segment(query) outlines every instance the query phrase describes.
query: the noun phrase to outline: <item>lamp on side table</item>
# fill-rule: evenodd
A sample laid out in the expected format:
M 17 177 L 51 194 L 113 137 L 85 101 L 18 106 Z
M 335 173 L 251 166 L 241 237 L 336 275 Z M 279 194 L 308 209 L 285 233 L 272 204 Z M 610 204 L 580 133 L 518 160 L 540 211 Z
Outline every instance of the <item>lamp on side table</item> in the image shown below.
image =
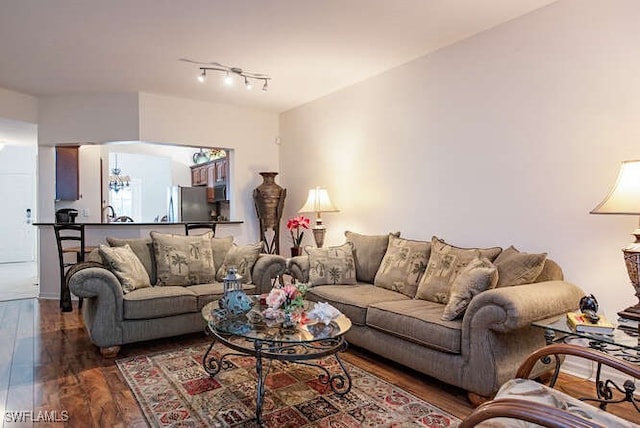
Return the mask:
M 323 247 L 326 230 L 321 218 L 321 213 L 326 212 L 337 212 L 339 211 L 330 199 L 327 190 L 323 188 L 318 187 L 309 190 L 308 196 L 307 200 L 303 206 L 298 212 L 301 213 L 312 212 L 316 212 L 316 222 L 312 229 L 315 242 L 318 248 Z
M 594 214 L 640 215 L 640 161 L 623 161 L 616 182 L 605 199 L 589 213 Z M 639 275 L 640 261 L 640 227 L 632 233 L 636 237 L 635 241 L 622 250 L 629 277 L 635 290 L 635 294 L 639 302 L 618 313 L 619 317 L 640 321 L 640 279 Z

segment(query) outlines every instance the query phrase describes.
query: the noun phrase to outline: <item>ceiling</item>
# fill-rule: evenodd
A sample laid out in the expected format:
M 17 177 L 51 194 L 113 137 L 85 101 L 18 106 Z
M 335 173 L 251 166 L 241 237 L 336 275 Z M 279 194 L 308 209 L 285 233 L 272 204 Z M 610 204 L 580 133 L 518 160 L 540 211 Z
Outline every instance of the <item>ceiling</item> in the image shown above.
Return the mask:
M 549 4 L 553 0 L 198 0 L 0 0 L 0 87 L 36 96 L 78 92 L 148 92 L 281 112 L 315 99 Z M 239 81 L 232 87 L 226 87 L 212 74 L 205 84 L 197 82 L 198 66 L 179 61 L 179 57 L 208 62 L 212 61 L 271 76 L 268 93 L 260 91 L 260 86 L 248 92 Z

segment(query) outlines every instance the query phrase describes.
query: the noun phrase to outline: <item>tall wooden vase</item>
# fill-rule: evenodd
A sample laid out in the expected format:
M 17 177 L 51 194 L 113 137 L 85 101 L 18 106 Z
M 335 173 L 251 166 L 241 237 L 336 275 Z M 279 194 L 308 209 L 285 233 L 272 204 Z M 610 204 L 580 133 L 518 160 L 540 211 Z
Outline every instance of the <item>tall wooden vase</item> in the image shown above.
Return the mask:
M 265 253 L 276 254 L 280 254 L 279 242 L 280 228 L 280 220 L 282 215 L 285 197 L 287 191 L 275 182 L 276 172 L 259 172 L 263 179 L 263 183 L 253 191 L 253 195 L 254 203 L 259 221 L 261 242 L 263 242 L 263 249 Z

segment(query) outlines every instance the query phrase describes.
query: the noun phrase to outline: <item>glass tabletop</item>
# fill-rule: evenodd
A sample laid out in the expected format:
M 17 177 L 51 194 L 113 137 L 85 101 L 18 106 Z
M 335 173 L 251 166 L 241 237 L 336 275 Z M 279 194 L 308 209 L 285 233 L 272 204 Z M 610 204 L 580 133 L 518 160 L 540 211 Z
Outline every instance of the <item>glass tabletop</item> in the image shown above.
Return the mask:
M 640 351 L 640 344 L 638 331 L 622 328 L 618 324 L 611 334 L 600 334 L 581 332 L 577 331 L 569 325 L 566 315 L 561 315 L 537 321 L 532 323 L 533 326 L 550 330 L 554 332 L 569 336 L 583 338 L 589 340 L 617 346 L 628 349 Z
M 336 339 L 345 334 L 351 327 L 351 321 L 342 313 L 328 324 L 313 321 L 301 322 L 290 328 L 283 327 L 282 320 L 274 320 L 266 319 L 262 313 L 267 307 L 260 304 L 258 296 L 250 296 L 254 302 L 254 306 L 247 314 L 235 317 L 220 316 L 218 301 L 211 302 L 202 309 L 202 315 L 211 330 L 219 334 L 236 336 L 246 339 L 290 343 L 307 343 L 329 339 Z M 304 301 L 303 310 L 310 311 L 316 302 Z

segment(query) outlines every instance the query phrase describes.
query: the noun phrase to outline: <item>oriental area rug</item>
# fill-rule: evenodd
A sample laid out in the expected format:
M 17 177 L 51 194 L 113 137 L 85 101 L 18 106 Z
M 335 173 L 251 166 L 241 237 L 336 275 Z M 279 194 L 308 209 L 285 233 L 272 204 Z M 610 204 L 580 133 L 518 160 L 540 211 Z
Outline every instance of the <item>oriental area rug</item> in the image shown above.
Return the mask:
M 202 359 L 209 345 L 196 345 L 183 349 L 121 359 L 115 362 L 134 394 L 150 426 L 157 427 L 255 427 L 256 374 L 254 357 L 234 356 L 227 358 L 232 364 L 224 368 L 214 377 L 208 376 L 202 365 Z M 266 383 L 266 390 L 263 408 L 263 426 L 283 428 L 316 427 L 451 427 L 459 425 L 459 419 L 399 388 L 351 364 L 343 362 L 353 380 L 350 393 L 340 397 L 319 380 L 320 369 L 298 364 L 273 361 Z M 337 364 L 335 358 L 329 357 L 317 361 L 326 368 Z M 228 351 L 223 345 L 216 344 L 213 350 L 222 354 Z

